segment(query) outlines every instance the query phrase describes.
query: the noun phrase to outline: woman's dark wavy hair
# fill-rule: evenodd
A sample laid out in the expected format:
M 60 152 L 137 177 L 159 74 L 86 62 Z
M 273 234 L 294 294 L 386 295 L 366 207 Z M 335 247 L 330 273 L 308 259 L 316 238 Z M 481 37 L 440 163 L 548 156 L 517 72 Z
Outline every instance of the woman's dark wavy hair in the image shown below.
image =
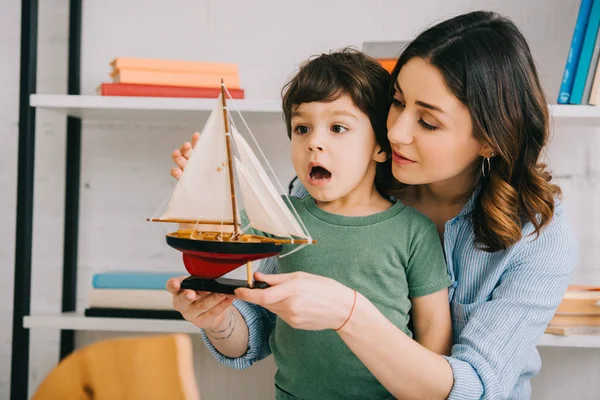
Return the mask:
M 396 81 L 401 68 L 414 57 L 422 58 L 440 71 L 449 90 L 469 109 L 473 125 L 473 135 L 479 141 L 491 147 L 496 155 L 491 160 L 490 172 L 480 178 L 480 189 L 472 215 L 476 242 L 483 249 L 490 252 L 506 249 L 521 239 L 523 223 L 531 222 L 535 228 L 534 234 L 539 235 L 541 230 L 554 217 L 555 197 L 561 194 L 560 188 L 552 183 L 546 165 L 540 162 L 540 156 L 549 138 L 549 116 L 547 104 L 529 47 L 521 32 L 510 20 L 495 13 L 479 11 L 458 16 L 438 24 L 421 33 L 402 53 L 392 73 L 392 82 Z M 391 86 L 390 97 L 394 94 Z

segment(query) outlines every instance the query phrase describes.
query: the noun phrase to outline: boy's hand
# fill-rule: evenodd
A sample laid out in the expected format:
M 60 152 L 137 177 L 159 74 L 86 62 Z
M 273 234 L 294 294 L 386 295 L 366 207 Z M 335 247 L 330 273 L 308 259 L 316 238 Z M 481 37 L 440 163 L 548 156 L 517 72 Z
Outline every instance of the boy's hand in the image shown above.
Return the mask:
M 196 291 L 187 289 L 183 290 L 180 289 L 181 282 L 186 277 L 178 277 L 167 280 L 166 288 L 173 296 L 173 307 L 176 311 L 180 312 L 185 319 L 201 329 L 205 329 L 217 331 L 227 326 L 232 315 L 227 310 L 233 302 L 233 297 L 221 294 Z
M 170 172 L 172 176 L 176 179 L 180 178 L 187 163 L 200 136 L 199 132 L 195 132 L 192 137 L 191 143 L 187 142 L 183 143 L 181 147 L 173 151 L 172 156 L 173 161 L 176 163 L 177 167 L 173 167 Z

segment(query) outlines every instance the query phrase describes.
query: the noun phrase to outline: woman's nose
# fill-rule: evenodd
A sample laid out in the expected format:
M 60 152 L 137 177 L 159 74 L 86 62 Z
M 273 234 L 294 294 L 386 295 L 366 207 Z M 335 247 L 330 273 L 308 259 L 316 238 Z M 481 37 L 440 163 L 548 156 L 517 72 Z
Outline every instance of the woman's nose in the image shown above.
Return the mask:
M 406 113 L 403 113 L 391 111 L 388 117 L 388 139 L 391 143 L 410 144 L 413 142 L 412 127 Z

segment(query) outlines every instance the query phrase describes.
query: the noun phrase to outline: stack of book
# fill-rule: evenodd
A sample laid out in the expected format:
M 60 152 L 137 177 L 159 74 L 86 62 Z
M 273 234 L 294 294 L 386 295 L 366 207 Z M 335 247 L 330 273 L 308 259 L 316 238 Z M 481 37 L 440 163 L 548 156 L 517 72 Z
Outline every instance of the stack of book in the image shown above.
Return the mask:
M 402 52 L 410 42 L 408 41 L 388 41 L 386 42 L 364 42 L 363 45 L 362 52 L 371 57 L 375 58 L 388 72 L 392 72 Z
M 557 102 L 561 104 L 600 105 L 600 66 L 598 62 L 600 55 L 600 0 L 581 0 L 579 11 L 568 55 Z
M 600 287 L 577 285 L 570 285 L 552 320 L 546 330 L 546 333 L 561 335 L 600 335 Z
M 233 99 L 244 99 L 244 91 L 241 87 L 237 64 L 140 58 L 116 58 L 110 64 L 112 68 L 111 76 L 112 82 L 101 84 L 98 88 L 98 94 L 105 96 L 171 97 L 196 98 L 217 98 L 221 91 L 221 79 L 224 83 Z
M 181 315 L 172 308 L 172 296 L 166 289 L 166 283 L 168 279 L 181 275 L 181 273 L 119 271 L 94 274 L 92 281 L 92 287 L 88 293 L 88 307 L 85 311 L 85 316 L 94 317 L 129 318 L 183 319 Z

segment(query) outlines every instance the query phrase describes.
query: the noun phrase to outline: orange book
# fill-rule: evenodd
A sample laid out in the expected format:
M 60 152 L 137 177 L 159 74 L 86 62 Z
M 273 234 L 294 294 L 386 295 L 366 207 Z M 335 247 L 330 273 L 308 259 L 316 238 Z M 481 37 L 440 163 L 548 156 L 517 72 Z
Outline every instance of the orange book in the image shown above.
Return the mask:
M 202 62 L 196 61 L 170 60 L 162 59 L 140 58 L 129 58 L 117 57 L 109 64 L 113 67 L 114 73 L 121 69 L 150 70 L 198 73 L 235 75 L 239 74 L 237 64 L 231 63 Z
M 399 59 L 378 59 L 377 61 L 390 73 L 392 73 L 393 70 L 398 60 Z
M 235 75 L 211 74 L 195 73 L 140 70 L 120 69 L 113 78 L 113 83 L 122 83 L 152 85 L 175 86 L 193 87 L 216 88 L 220 87 L 222 78 L 227 87 L 233 89 L 241 89 L 239 76 Z

